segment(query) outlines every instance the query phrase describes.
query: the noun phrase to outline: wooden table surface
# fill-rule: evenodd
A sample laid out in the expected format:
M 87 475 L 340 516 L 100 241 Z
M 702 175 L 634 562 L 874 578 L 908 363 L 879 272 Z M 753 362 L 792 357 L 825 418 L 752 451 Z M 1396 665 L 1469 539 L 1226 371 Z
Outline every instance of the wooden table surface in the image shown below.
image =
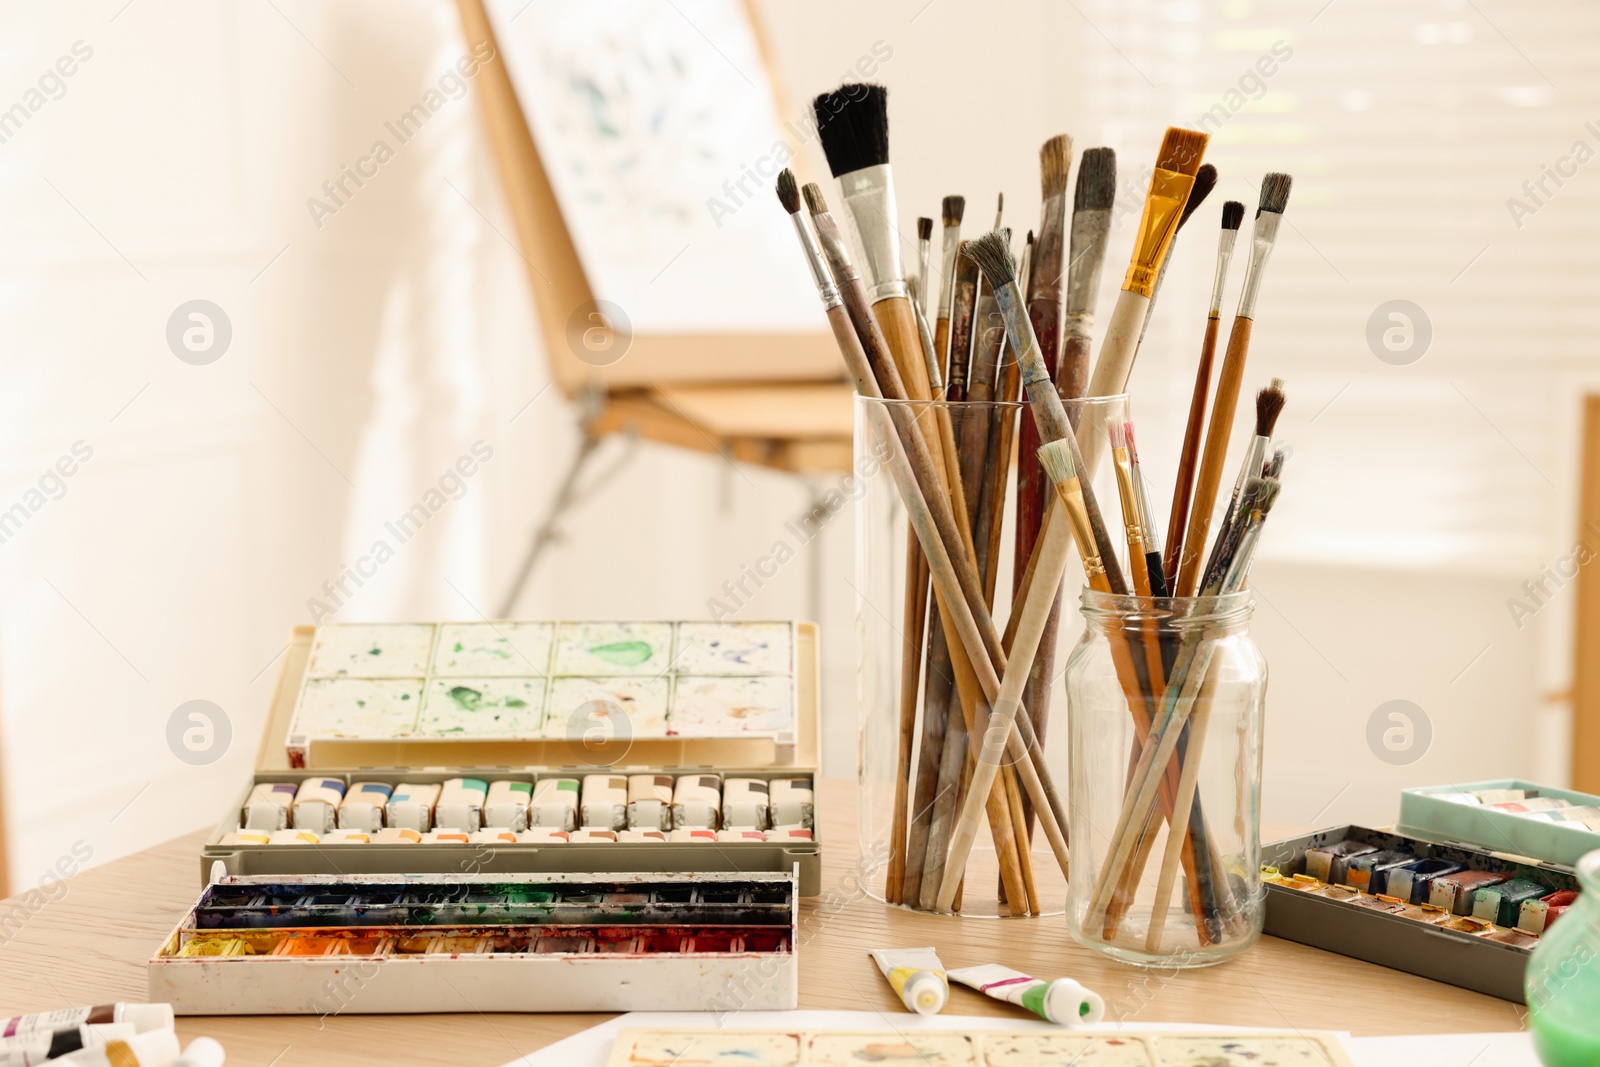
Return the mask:
M 865 954 L 870 947 L 935 945 L 947 967 L 999 961 L 1042 977 L 1072 976 L 1106 998 L 1108 1019 L 1349 1030 L 1358 1035 L 1515 1030 L 1523 1024 L 1518 1005 L 1273 938 L 1226 964 L 1193 972 L 1143 971 L 1107 961 L 1071 941 L 1062 919 L 965 919 L 909 913 L 871 900 L 861 888 L 880 876 L 858 862 L 853 788 L 845 783 L 825 783 L 822 793 L 823 894 L 801 905 L 800 1008 L 879 1010 L 891 1016 L 904 1010 Z M 0 904 L 0 1016 L 90 1003 L 146 1000 L 146 961 L 199 893 L 197 856 L 205 834 L 195 833 L 73 876 L 52 900 L 14 920 L 15 897 Z M 499 1065 L 611 1017 L 604 1014 L 507 1014 L 503 1015 L 198 1017 L 178 1019 L 180 1036 L 212 1035 L 227 1048 L 228 1064 L 302 1067 L 353 1064 Z M 945 1010 L 952 1014 L 1024 1014 L 1006 1005 L 956 987 Z M 973 877 L 991 885 L 994 876 L 974 866 Z

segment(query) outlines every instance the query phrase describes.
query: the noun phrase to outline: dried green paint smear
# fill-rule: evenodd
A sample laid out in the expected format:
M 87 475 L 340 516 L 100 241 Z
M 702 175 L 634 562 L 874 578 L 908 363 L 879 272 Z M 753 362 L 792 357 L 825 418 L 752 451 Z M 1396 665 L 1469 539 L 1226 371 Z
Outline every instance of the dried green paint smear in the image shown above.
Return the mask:
M 588 651 L 596 657 L 618 666 L 637 666 L 652 657 L 653 649 L 649 643 L 642 641 L 623 641 L 590 647 Z
M 480 691 L 464 686 L 455 686 L 448 690 L 447 695 L 460 707 L 464 710 L 476 710 L 481 706 L 482 696 Z

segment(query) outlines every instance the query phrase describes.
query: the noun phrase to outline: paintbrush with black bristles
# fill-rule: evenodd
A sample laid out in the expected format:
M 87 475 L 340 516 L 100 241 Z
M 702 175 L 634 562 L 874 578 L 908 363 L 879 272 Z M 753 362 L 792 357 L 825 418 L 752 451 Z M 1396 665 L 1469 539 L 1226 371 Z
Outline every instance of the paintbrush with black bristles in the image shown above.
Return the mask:
M 1286 403 L 1282 378 L 1273 378 L 1268 386 L 1259 391 L 1256 398 L 1256 418 L 1253 436 L 1247 445 L 1245 456 L 1239 470 L 1233 490 L 1223 514 L 1223 525 L 1218 531 L 1211 554 L 1208 559 L 1206 573 L 1211 574 L 1216 566 L 1223 542 L 1230 535 L 1241 516 L 1240 507 L 1245 485 L 1252 478 L 1261 476 L 1276 423 Z
M 929 277 L 933 220 L 927 217 L 918 217 L 917 222 L 918 283 L 919 287 L 918 295 L 915 301 L 921 308 L 925 317 L 931 315 L 932 285 Z
M 950 330 L 955 274 L 959 257 L 960 229 L 965 207 L 965 198 L 957 195 L 943 197 L 941 205 L 942 237 L 940 267 L 941 276 L 935 319 L 935 351 L 948 367 L 952 360 L 950 349 Z M 950 379 L 947 369 L 947 384 Z
M 818 95 L 813 102 L 819 137 L 832 175 L 839 181 L 845 213 L 864 262 L 874 313 L 913 400 L 931 399 L 918 333 L 909 299 L 896 228 L 897 211 L 891 166 L 886 88 L 872 84 L 845 84 L 835 91 Z
M 1186 532 L 1218 338 L 1222 300 L 1230 262 L 1245 209 L 1243 203 L 1231 200 L 1224 203 L 1212 290 L 1200 356 L 1184 434 L 1174 487 L 1163 567 L 1167 588 L 1175 588 Z
M 1291 175 L 1271 172 L 1263 179 L 1251 243 L 1251 254 L 1240 297 L 1239 307 L 1230 332 L 1207 429 L 1205 445 L 1198 471 L 1196 489 L 1180 564 L 1176 595 L 1189 597 L 1197 591 L 1207 542 L 1241 387 L 1265 267 L 1274 246 L 1292 185 Z
M 1174 243 L 1186 224 L 1215 188 L 1218 181 L 1218 173 L 1214 166 L 1208 163 L 1201 166 L 1195 177 L 1194 187 L 1180 217 L 1174 237 Z M 1153 310 L 1172 259 L 1170 251 L 1158 274 L 1144 322 L 1139 337 L 1138 346 L 1142 346 L 1143 340 L 1153 316 Z

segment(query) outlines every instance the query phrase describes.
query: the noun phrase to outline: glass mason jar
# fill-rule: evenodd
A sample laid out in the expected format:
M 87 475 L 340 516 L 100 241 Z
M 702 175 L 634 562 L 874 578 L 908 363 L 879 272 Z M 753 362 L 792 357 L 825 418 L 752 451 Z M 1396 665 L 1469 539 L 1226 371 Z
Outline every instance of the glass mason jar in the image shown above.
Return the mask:
M 904 426 L 913 422 L 931 442 L 948 432 L 964 471 L 962 494 L 995 627 L 1006 630 L 1017 564 L 1017 481 L 1010 462 L 996 464 L 989 457 L 1020 455 L 1029 475 L 1041 469 L 1031 450 L 1032 415 L 1026 403 L 975 401 L 890 401 L 857 397 L 855 436 L 855 570 L 859 751 L 859 833 L 863 854 L 860 884 L 876 900 L 934 912 L 948 844 L 965 798 L 965 756 L 981 748 L 981 737 L 973 732 L 950 661 L 937 598 L 927 595 L 907 603 L 908 557 L 912 555 L 907 507 L 891 470 Z M 1023 823 L 1034 822 L 1029 847 L 999 851 L 987 808 L 975 839 L 954 910 L 965 918 L 1060 914 L 1066 898 L 1066 878 L 1012 766 L 998 775 L 1016 795 Z M 1042 641 L 1033 668 L 1042 681 L 1030 690 L 1024 705 L 1046 754 L 1043 763 L 1059 778 L 1065 765 L 1066 710 L 1059 669 L 1077 634 L 1076 592 L 1083 571 L 1072 564 L 1059 599 L 1059 620 Z M 1063 402 L 1073 422 L 1102 428 L 1110 419 L 1126 419 L 1127 397 L 1120 395 Z M 1117 497 L 1110 463 L 1103 463 L 1100 479 L 1092 483 L 1113 512 Z M 1003 887 L 1020 883 L 1033 889 L 1027 902 L 1014 899 Z M 1042 505 L 1060 508 L 1045 479 Z M 1064 810 L 1066 781 L 1056 783 Z
M 1125 963 L 1195 968 L 1223 961 L 1256 942 L 1264 920 L 1260 867 L 1259 806 L 1266 665 L 1247 631 L 1254 606 L 1249 590 L 1214 597 L 1162 598 L 1119 596 L 1085 589 L 1080 603 L 1085 629 L 1066 666 L 1070 728 L 1069 749 L 1071 870 L 1067 914 L 1069 930 L 1078 942 Z
M 1589 1067 L 1600 1062 L 1600 925 L 1600 849 L 1581 856 L 1576 866 L 1581 891 L 1569 910 L 1543 934 L 1529 961 L 1525 977 L 1525 998 L 1529 1013 L 1529 1024 L 1540 1061 L 1547 1067 Z

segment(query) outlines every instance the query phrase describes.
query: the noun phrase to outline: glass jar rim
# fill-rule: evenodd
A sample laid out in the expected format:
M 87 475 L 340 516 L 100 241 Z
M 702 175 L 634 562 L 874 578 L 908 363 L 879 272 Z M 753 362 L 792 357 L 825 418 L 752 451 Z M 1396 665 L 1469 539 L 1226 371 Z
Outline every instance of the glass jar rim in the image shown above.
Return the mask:
M 1251 615 L 1255 606 L 1253 594 L 1248 587 L 1236 592 L 1206 596 L 1174 597 L 1161 597 L 1108 593 L 1085 586 L 1080 597 L 1081 610 L 1087 615 L 1099 618 L 1135 616 L 1164 616 L 1183 623 L 1203 621 L 1213 623 L 1243 620 Z
M 897 406 L 920 408 L 933 407 L 946 407 L 957 409 L 967 406 L 982 407 L 996 409 L 1027 409 L 1031 406 L 1026 399 L 999 401 L 959 401 L 944 399 L 917 400 L 913 399 L 894 399 L 867 396 L 858 392 L 854 394 L 854 401 L 859 405 L 875 405 L 887 408 Z M 1112 408 L 1120 405 L 1127 406 L 1131 399 L 1131 393 L 1120 393 L 1072 398 L 1063 398 L 1062 403 L 1069 411 L 1082 407 L 1097 407 Z

